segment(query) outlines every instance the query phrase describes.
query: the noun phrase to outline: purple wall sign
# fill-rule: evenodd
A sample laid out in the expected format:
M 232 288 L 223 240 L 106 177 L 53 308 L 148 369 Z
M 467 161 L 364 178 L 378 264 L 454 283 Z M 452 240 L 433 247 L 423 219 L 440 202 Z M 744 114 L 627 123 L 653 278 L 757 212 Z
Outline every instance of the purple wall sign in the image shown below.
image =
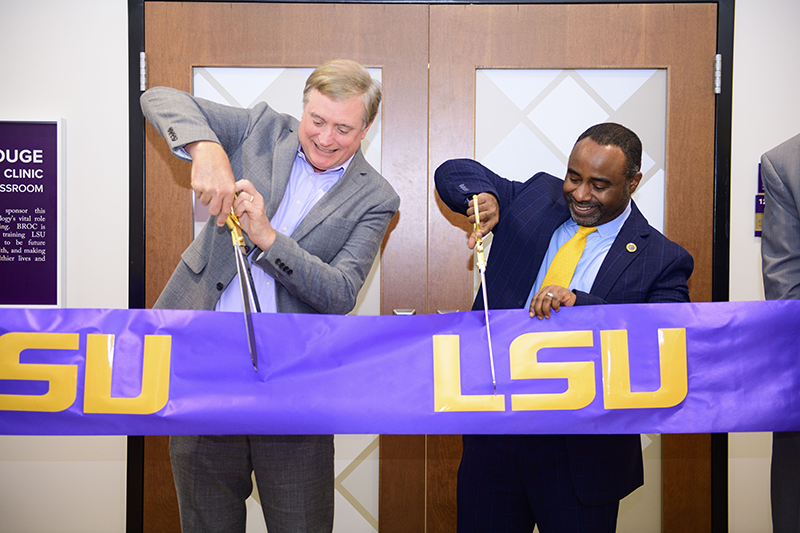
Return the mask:
M 61 221 L 61 121 L 23 121 L 1 120 L 0 125 L 0 306 L 55 307 L 62 305 L 62 287 L 60 231 Z
M 754 235 L 757 237 L 762 237 L 762 223 L 765 207 L 765 191 L 763 185 L 761 173 L 761 165 L 759 162 L 758 167 L 758 191 L 755 198 L 755 231 Z

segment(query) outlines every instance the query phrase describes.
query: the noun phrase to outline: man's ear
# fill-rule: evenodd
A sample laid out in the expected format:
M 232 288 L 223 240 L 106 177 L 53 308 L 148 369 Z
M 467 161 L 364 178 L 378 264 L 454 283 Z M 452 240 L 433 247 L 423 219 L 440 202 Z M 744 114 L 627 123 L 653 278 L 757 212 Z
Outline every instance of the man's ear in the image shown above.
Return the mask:
M 634 177 L 629 180 L 628 179 L 629 194 L 631 195 L 635 192 L 638 187 L 639 184 L 642 177 L 642 173 L 638 172 Z
M 368 124 L 361 132 L 361 139 L 362 141 L 365 137 L 370 128 L 374 122 L 375 119 L 373 117 L 373 121 Z

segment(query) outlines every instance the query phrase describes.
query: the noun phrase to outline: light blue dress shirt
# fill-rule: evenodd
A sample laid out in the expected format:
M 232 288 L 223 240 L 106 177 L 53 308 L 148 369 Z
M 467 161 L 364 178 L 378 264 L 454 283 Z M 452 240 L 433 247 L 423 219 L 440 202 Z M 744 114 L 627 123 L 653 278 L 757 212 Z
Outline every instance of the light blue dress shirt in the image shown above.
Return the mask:
M 299 148 L 284 195 L 275 214 L 269 222 L 277 232 L 289 237 L 312 208 L 340 179 L 352 160 L 352 157 L 339 167 L 322 172 L 315 172 L 312 166 L 308 163 L 304 153 Z M 275 280 L 261 268 L 253 265 L 252 252 L 248 258 L 250 263 L 254 286 L 262 312 L 277 312 L 275 290 Z M 238 273 L 223 292 L 215 307 L 216 311 L 243 311 L 243 307 Z M 258 259 L 266 252 L 261 252 Z
M 624 211 L 616 218 L 604 224 L 597 226 L 597 231 L 591 233 L 587 236 L 586 245 L 579 261 L 568 289 L 589 293 L 599 270 L 610 248 L 631 212 L 630 200 Z M 533 296 L 538 293 L 550 265 L 559 249 L 578 231 L 578 225 L 570 218 L 556 229 L 551 239 L 546 254 L 542 263 L 535 282 L 525 304 L 525 309 L 529 309 Z

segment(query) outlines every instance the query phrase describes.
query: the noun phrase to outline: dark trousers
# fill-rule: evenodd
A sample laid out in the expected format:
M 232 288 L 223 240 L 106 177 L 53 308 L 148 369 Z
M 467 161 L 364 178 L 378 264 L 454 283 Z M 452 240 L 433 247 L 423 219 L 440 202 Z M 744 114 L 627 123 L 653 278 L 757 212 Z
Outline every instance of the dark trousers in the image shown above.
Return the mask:
M 251 472 L 255 472 L 256 482 L 267 527 L 270 533 L 331 533 L 333 524 L 334 490 L 334 456 L 333 436 L 174 436 L 170 438 L 170 453 L 174 478 L 178 496 L 182 532 L 244 532 L 246 525 L 246 500 L 252 491 Z
M 773 533 L 800 533 L 800 432 L 775 432 L 773 436 L 771 471 L 771 498 Z
M 590 506 L 581 503 L 573 485 L 564 437 L 556 435 L 537 436 L 527 435 L 464 435 L 464 449 L 458 475 L 458 533 L 531 533 L 537 524 L 541 533 L 581 532 L 586 533 L 613 533 L 616 529 L 619 501 L 608 505 Z

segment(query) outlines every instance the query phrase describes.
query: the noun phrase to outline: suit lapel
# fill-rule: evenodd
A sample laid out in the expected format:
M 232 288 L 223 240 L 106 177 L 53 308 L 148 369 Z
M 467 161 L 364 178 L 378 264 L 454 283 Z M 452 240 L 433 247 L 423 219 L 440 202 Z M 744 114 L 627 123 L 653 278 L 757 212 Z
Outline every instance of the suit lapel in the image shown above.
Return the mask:
M 533 255 L 528 256 L 527 263 L 519 265 L 520 270 L 516 270 L 520 277 L 519 282 L 514 288 L 515 294 L 519 287 L 524 287 L 529 293 L 535 282 L 543 261 L 551 239 L 556 229 L 568 219 L 570 215 L 563 196 L 559 196 L 555 202 L 548 208 L 537 224 L 525 232 L 529 235 L 528 240 L 522 245 L 522 249 L 534 251 Z M 488 296 L 492 297 L 491 288 Z M 505 281 L 497 280 L 504 285 Z
M 272 163 L 272 175 L 270 197 L 265 207 L 267 217 L 271 220 L 274 216 L 284 196 L 290 177 L 299 146 L 299 139 L 295 127 L 290 134 L 279 140 Z
M 631 199 L 631 214 L 623 225 L 620 231 L 608 252 L 599 270 L 591 290 L 591 294 L 605 299 L 621 275 L 632 261 L 641 254 L 648 243 L 648 236 L 650 232 L 649 224 Z

